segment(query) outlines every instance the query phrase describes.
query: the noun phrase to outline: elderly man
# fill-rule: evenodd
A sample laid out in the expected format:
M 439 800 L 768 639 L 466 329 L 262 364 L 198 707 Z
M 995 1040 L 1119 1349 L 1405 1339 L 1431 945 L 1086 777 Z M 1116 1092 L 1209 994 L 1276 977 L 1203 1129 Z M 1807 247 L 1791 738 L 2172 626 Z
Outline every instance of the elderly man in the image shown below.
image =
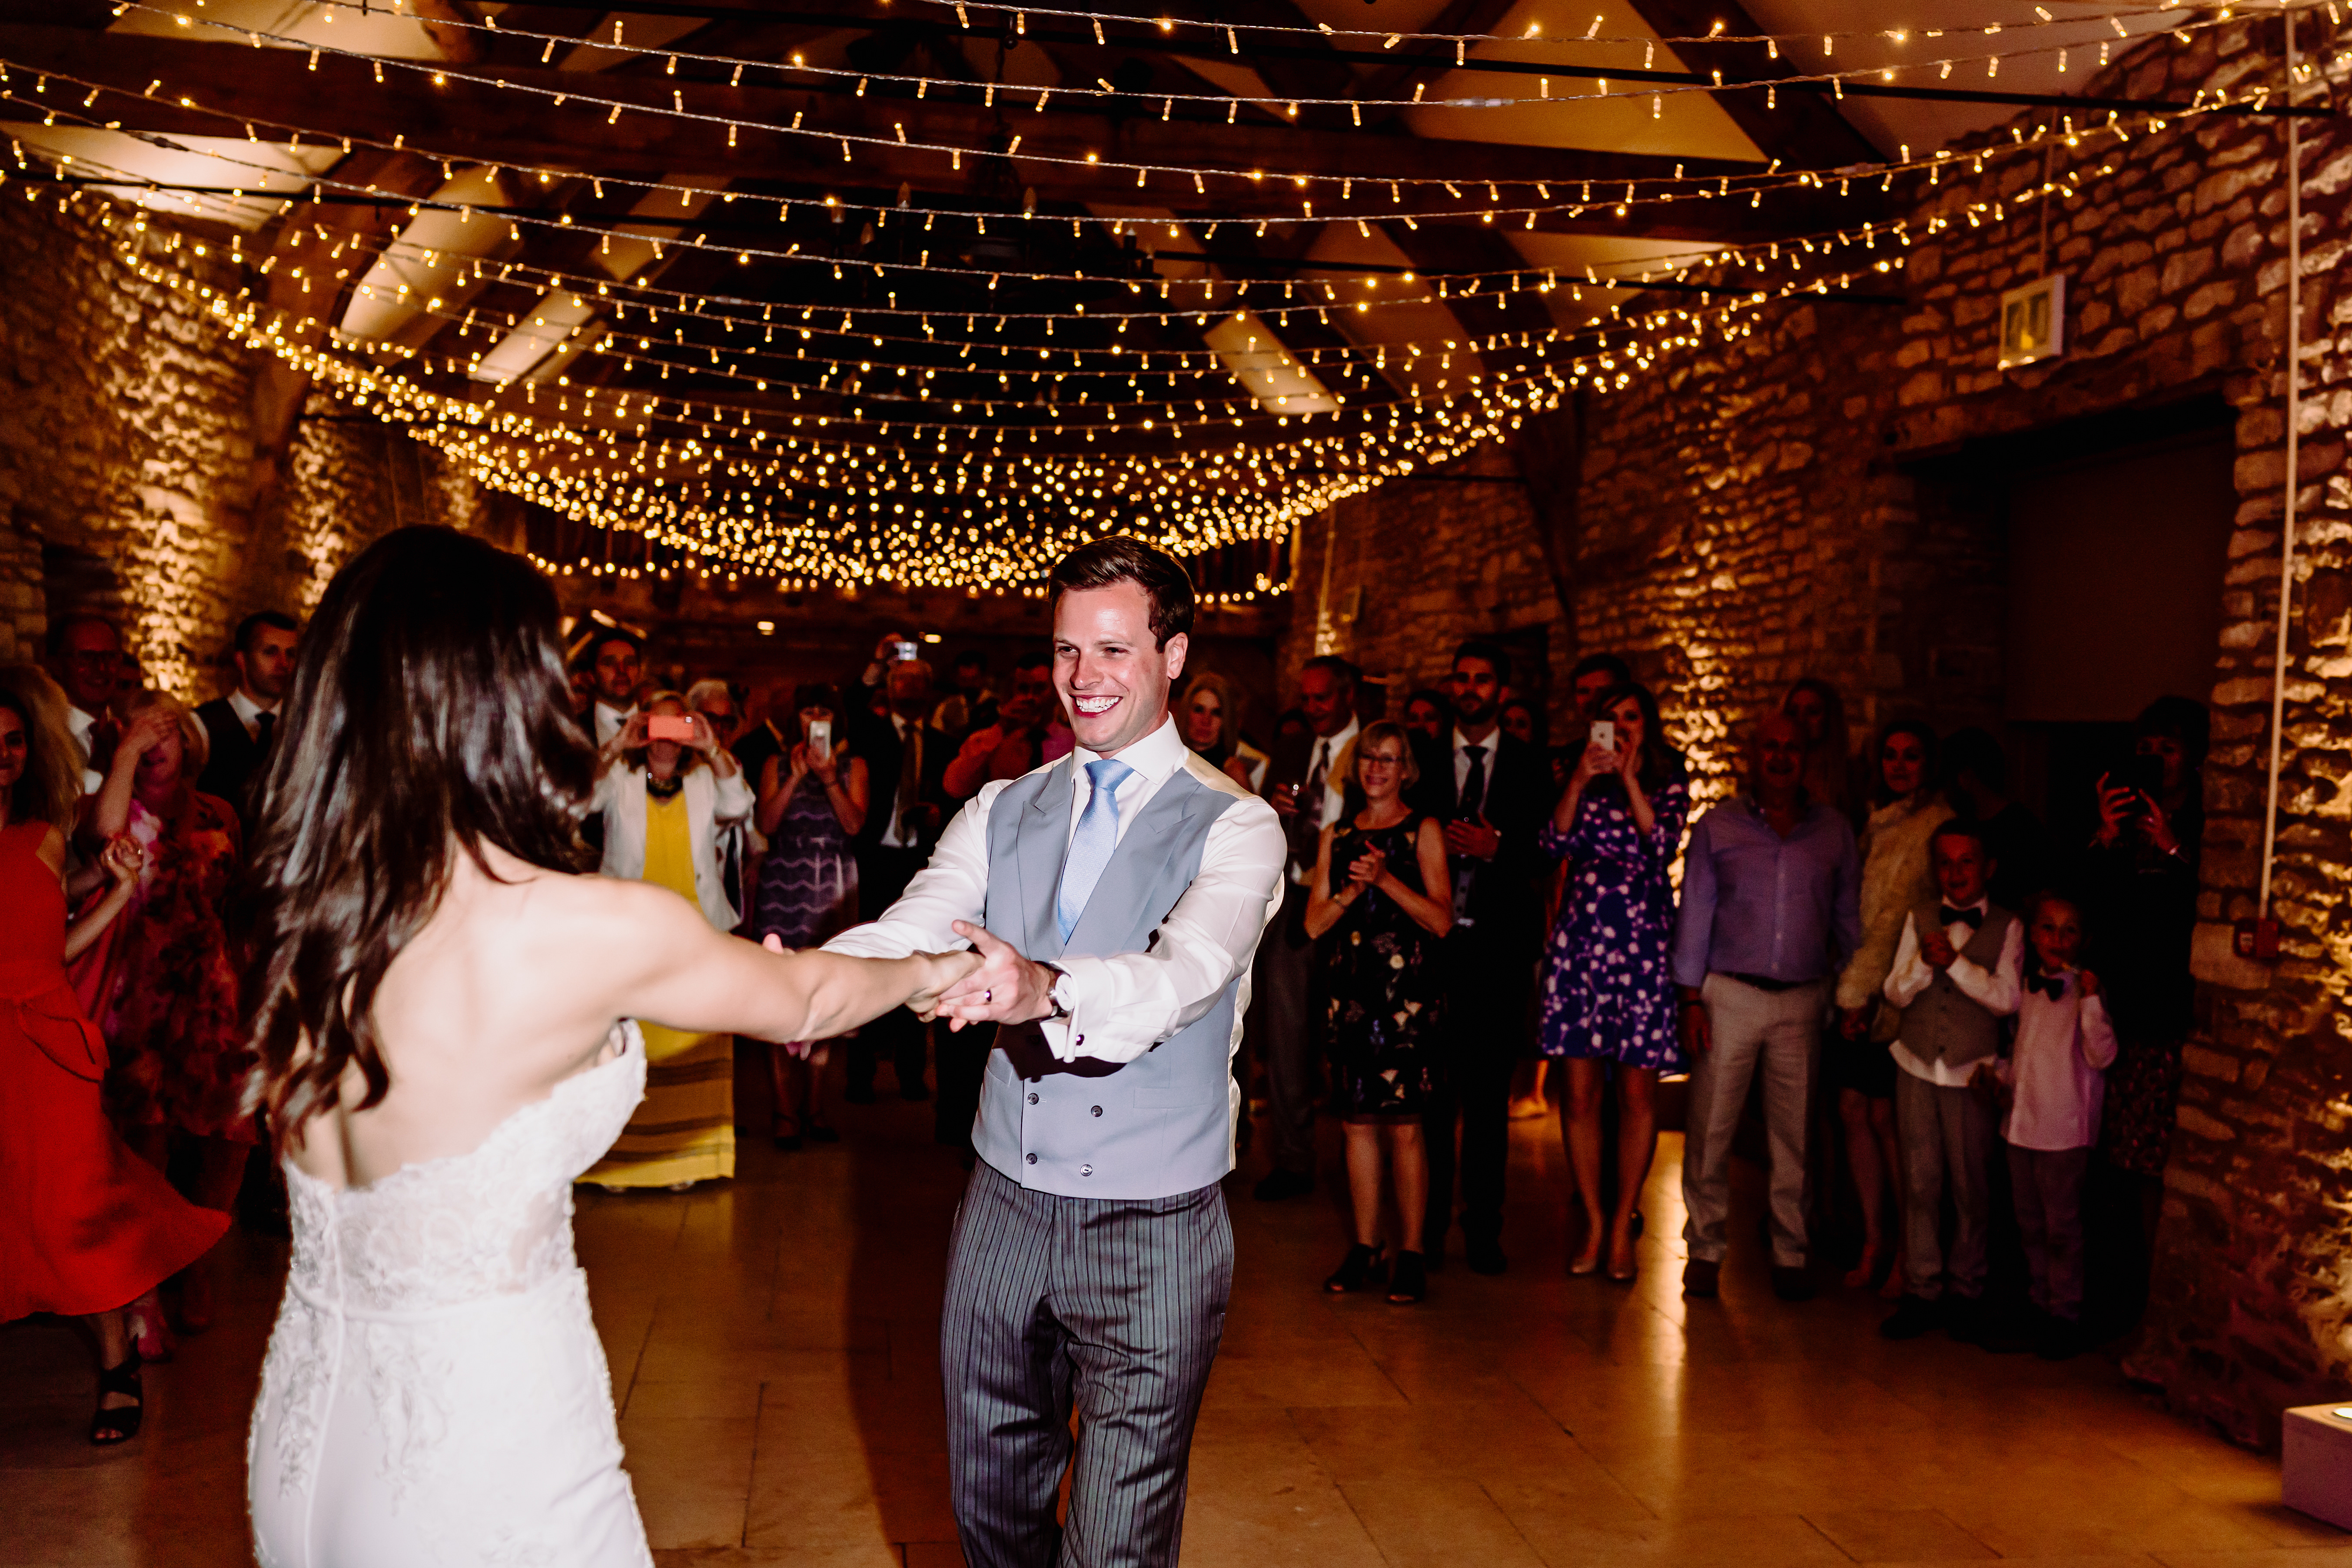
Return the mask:
M 1716 1297 L 1724 1252 L 1731 1142 L 1752 1078 L 1760 1070 L 1769 1158 L 1773 1289 L 1786 1300 L 1808 1297 L 1805 1200 L 1808 1118 L 1828 992 L 1842 963 L 1859 944 L 1859 860 L 1853 829 L 1840 812 L 1810 798 L 1803 784 L 1805 739 L 1793 720 L 1775 712 L 1759 721 L 1751 741 L 1746 792 L 1717 805 L 1692 829 L 1673 952 L 1674 976 L 1683 994 L 1682 1042 L 1693 1065 L 1683 1179 L 1688 1249 L 1684 1292 L 1696 1299 Z
M 112 706 L 126 664 L 120 633 L 112 622 L 97 613 L 83 611 L 66 615 L 50 630 L 47 644 L 52 672 L 68 699 L 68 723 L 80 754 L 83 793 L 95 793 L 102 781 L 120 728 Z

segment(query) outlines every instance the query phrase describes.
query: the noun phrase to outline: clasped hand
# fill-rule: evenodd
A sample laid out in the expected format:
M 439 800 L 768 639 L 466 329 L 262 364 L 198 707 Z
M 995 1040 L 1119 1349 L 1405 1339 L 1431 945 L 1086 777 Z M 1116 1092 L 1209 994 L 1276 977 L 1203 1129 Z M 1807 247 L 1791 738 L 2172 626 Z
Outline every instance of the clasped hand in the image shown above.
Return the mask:
M 1055 973 L 1025 958 L 1017 950 L 976 923 L 958 920 L 951 929 L 974 943 L 975 966 L 947 988 L 938 1000 L 937 1014 L 949 1019 L 950 1031 L 979 1023 L 1019 1024 L 1047 1017 L 1054 1010 L 1050 994 Z

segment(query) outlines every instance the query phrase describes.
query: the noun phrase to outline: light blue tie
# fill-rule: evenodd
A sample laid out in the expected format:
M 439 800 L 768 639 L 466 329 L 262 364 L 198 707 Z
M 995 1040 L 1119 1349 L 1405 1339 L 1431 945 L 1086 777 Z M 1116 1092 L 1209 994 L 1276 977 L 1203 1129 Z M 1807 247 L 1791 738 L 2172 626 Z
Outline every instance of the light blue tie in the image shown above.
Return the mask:
M 1085 764 L 1090 782 L 1090 796 L 1069 847 L 1056 901 L 1056 917 L 1060 936 L 1067 942 L 1118 844 L 1118 818 L 1116 791 L 1135 770 L 1116 759 L 1105 758 Z

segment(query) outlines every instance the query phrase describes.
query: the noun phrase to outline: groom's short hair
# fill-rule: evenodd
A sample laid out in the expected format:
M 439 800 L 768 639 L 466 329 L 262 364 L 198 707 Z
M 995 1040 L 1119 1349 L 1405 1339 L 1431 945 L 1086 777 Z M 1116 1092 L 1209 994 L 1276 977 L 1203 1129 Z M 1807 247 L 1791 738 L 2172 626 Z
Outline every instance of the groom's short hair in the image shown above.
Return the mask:
M 1171 636 L 1189 635 L 1194 617 L 1195 594 L 1187 572 L 1173 556 L 1129 535 L 1108 535 L 1079 546 L 1057 563 L 1050 574 L 1051 603 L 1055 605 L 1066 592 L 1104 588 L 1120 581 L 1132 582 L 1144 591 L 1150 603 L 1149 625 L 1157 646 L 1163 647 Z

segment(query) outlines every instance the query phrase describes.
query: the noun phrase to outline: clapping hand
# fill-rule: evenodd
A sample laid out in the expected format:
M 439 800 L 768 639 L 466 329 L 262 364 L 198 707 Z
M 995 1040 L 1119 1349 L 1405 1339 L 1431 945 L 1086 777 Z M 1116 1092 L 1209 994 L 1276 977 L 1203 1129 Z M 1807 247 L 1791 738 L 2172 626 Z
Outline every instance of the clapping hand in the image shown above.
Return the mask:
M 1484 818 L 1483 814 L 1473 819 L 1457 819 L 1447 824 L 1444 829 L 1445 841 L 1449 853 L 1486 861 L 1494 859 L 1500 847 L 1500 834 Z
M 1940 927 L 1932 927 L 1920 937 L 1920 956 L 1929 966 L 1940 970 L 1947 969 L 1956 959 L 1957 953 L 1947 932 Z
M 1385 874 L 1385 854 L 1377 847 L 1367 847 L 1350 865 L 1348 870 L 1348 881 L 1360 891 L 1375 887 Z

